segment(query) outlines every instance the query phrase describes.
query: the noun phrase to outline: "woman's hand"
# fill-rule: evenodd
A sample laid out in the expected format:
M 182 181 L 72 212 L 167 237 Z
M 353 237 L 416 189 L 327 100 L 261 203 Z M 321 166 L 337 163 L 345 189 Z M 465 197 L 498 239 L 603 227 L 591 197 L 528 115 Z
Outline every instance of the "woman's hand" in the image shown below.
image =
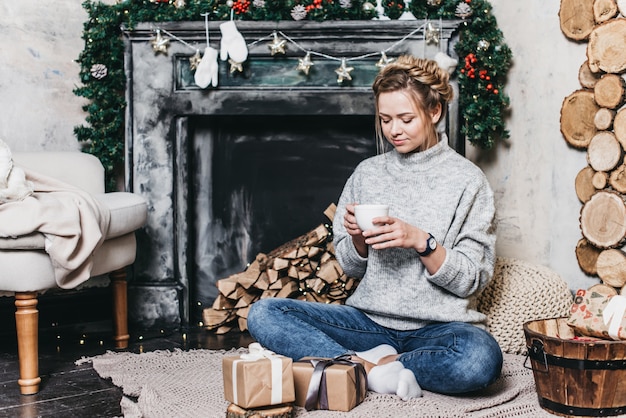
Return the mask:
M 376 228 L 363 232 L 366 244 L 371 245 L 373 249 L 380 249 L 397 247 L 402 248 L 411 248 L 417 251 L 424 251 L 425 248 L 419 248 L 419 242 L 425 243 L 429 237 L 428 233 L 414 226 L 396 218 L 386 216 L 373 219 L 373 223 L 378 225 Z
M 417 252 L 424 252 L 429 235 L 426 231 L 393 217 L 386 216 L 372 219 L 374 224 L 384 224 L 362 233 L 365 240 L 365 245 L 371 245 L 372 249 L 399 248 L 413 249 Z M 422 262 L 430 274 L 435 274 L 444 262 L 446 255 L 446 250 L 442 245 L 438 245 L 436 249 L 428 255 L 420 258 Z
M 357 251 L 361 257 L 367 257 L 368 253 L 368 247 L 365 241 L 365 237 L 363 236 L 363 232 L 359 227 L 356 221 L 354 210 L 356 204 L 346 204 L 346 212 L 344 216 L 344 226 L 346 229 L 346 231 L 352 238 L 353 243 Z

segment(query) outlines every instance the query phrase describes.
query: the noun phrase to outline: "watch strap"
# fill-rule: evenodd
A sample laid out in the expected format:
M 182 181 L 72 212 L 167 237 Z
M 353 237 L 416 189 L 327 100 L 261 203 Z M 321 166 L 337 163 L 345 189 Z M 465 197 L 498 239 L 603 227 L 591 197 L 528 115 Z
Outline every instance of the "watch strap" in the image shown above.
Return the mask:
M 417 251 L 418 255 L 422 257 L 426 256 L 432 253 L 436 248 L 437 244 L 435 239 L 433 235 L 429 233 L 429 237 L 426 242 L 426 249 L 422 252 Z M 431 246 L 431 241 L 434 241 L 435 245 Z

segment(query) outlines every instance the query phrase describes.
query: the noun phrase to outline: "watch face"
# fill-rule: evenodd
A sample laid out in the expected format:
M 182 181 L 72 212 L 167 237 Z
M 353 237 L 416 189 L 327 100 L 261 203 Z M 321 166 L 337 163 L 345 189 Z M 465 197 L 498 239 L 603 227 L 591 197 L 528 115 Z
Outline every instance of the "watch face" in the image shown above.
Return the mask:
M 428 245 L 431 250 L 434 250 L 436 248 L 437 244 L 436 240 L 435 239 L 431 237 L 428 241 Z

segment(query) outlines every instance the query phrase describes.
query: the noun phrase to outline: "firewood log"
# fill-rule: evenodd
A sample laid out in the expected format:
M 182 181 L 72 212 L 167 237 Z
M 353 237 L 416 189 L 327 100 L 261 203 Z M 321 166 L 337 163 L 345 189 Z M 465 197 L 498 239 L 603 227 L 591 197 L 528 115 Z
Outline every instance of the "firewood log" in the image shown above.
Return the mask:
M 596 104 L 593 92 L 586 90 L 578 90 L 573 93 L 564 99 L 561 110 L 560 124 L 561 128 L 561 132 L 568 143 L 574 147 L 579 148 L 586 148 L 597 131 L 594 124 L 594 117 L 600 107 Z
M 594 174 L 594 175 L 592 179 L 592 185 L 593 185 L 595 189 L 600 190 L 604 189 L 607 185 L 608 181 L 608 174 L 605 172 L 599 171 Z
M 622 164 L 611 172 L 609 179 L 609 183 L 612 188 L 617 191 L 623 194 L 626 194 L 626 164 Z
M 615 288 L 620 288 L 626 285 L 626 253 L 618 249 L 606 249 L 599 254 L 597 261 L 597 269 L 598 275 L 604 284 L 611 286 Z
M 595 23 L 595 19 L 593 9 L 594 0 L 561 0 L 559 13 L 560 27 L 565 36 L 571 39 L 578 41 L 587 39 L 594 27 Z
M 600 108 L 596 113 L 594 117 L 594 124 L 596 128 L 601 131 L 603 130 L 607 130 L 611 129 L 616 112 L 614 110 L 606 108 Z
M 588 288 L 588 291 L 593 292 L 595 292 L 605 296 L 613 296 L 618 294 L 617 290 L 611 286 L 605 284 L 599 283 L 601 284 L 596 284 Z
M 621 76 L 614 74 L 606 74 L 600 78 L 594 87 L 594 97 L 596 102 L 599 106 L 611 109 L 614 109 L 620 106 L 623 102 L 625 89 L 624 86 L 624 81 Z
M 589 89 L 593 89 L 598 80 L 601 78 L 602 73 L 597 73 L 592 72 L 589 66 L 588 61 L 584 61 L 584 62 L 579 69 L 578 75 L 578 79 L 582 87 Z
M 594 20 L 599 24 L 607 21 L 611 19 L 616 16 L 618 12 L 618 8 L 615 0 L 595 0 L 593 6 Z
M 596 172 L 593 168 L 589 166 L 585 166 L 582 170 L 580 170 L 575 179 L 575 189 L 577 196 L 582 203 L 586 203 L 597 190 L 592 182 Z
M 622 48 L 626 34 L 626 19 L 621 18 L 611 20 L 596 26 L 589 35 L 589 39 L 587 47 L 587 58 L 590 69 L 594 72 L 603 71 L 607 73 L 621 74 L 626 68 L 626 48 Z
M 582 234 L 590 243 L 601 249 L 612 248 L 618 246 L 623 240 L 626 235 L 626 206 L 621 195 L 616 192 L 608 191 L 597 191 L 583 206 L 581 210 L 580 223 Z
M 615 168 L 622 159 L 622 149 L 620 144 L 615 135 L 609 131 L 600 131 L 592 138 L 588 146 L 587 153 L 587 159 L 590 166 L 597 171 L 609 171 Z
M 578 241 L 575 251 L 577 259 L 579 266 L 583 272 L 591 276 L 597 275 L 597 260 L 601 250 L 596 247 L 592 245 L 584 238 L 583 238 Z
M 626 111 L 623 107 L 622 109 L 618 110 L 614 118 L 613 123 L 613 132 L 620 143 L 625 150 L 626 148 Z
M 293 418 L 293 406 L 289 405 L 277 405 L 265 407 L 260 407 L 252 409 L 245 409 L 231 403 L 226 410 L 226 418 Z

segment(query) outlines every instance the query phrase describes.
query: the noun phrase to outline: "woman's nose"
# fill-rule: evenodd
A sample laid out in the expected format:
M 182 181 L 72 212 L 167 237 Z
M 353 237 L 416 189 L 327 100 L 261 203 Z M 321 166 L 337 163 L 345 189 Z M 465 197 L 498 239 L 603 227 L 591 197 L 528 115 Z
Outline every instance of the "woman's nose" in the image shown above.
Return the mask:
M 390 131 L 393 136 L 400 134 L 402 131 L 401 127 L 399 122 L 395 121 L 392 121 L 391 124 Z

